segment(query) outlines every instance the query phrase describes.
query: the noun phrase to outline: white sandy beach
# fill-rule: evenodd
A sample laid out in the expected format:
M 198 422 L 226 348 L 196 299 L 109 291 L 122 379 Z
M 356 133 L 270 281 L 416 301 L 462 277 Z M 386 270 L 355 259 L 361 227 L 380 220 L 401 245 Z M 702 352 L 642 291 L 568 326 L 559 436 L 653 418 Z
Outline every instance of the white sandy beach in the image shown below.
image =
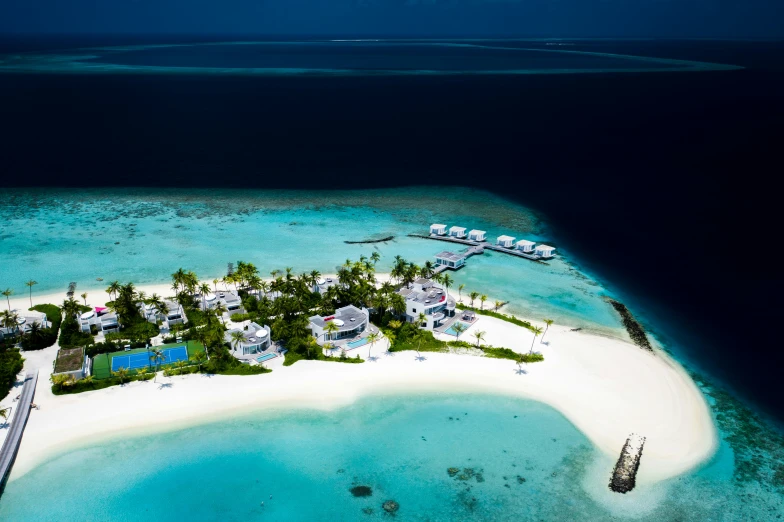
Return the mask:
M 424 353 L 426 360 L 417 360 L 414 352 L 387 354 L 385 341 L 374 346 L 371 361 L 358 365 L 303 360 L 290 367 L 281 367 L 282 359 L 272 360 L 273 373 L 255 376 L 177 376 L 170 378 L 158 377 L 158 382 L 138 382 L 75 395 L 53 396 L 48 379 L 57 347 L 26 353 L 25 369 L 41 369 L 35 401 L 41 408 L 32 412 L 11 478 L 17 478 L 55 454 L 102 438 L 173 429 L 263 409 L 313 408 L 330 409 L 346 405 L 360 397 L 377 394 L 443 392 L 495 393 L 542 401 L 560 411 L 607 456 L 616 459 L 627 437 L 633 432 L 648 438 L 637 480 L 639 484 L 651 483 L 681 474 L 707 459 L 716 450 L 717 436 L 705 399 L 683 369 L 661 352 L 651 354 L 627 342 L 575 331 L 566 326 L 552 325 L 542 345 L 537 339 L 535 349 L 543 353 L 546 361 L 522 366 L 522 372 L 513 361 L 464 355 Z M 532 339 L 531 332 L 501 320 L 483 316 L 461 338 L 471 342 L 474 329 L 486 331 L 486 343 L 528 352 Z M 147 292 L 168 295 L 169 285 L 139 286 Z M 63 294 L 34 297 L 34 302 L 62 302 Z M 367 345 L 349 353 L 368 357 Z M 105 301 L 105 294 L 87 302 Z

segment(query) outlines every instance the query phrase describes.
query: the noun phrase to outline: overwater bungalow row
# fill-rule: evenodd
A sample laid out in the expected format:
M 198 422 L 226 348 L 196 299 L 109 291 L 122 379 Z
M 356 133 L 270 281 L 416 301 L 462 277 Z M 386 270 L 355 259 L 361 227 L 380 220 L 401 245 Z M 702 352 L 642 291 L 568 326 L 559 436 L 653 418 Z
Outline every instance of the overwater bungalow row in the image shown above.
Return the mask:
M 486 247 L 500 247 L 507 250 L 518 251 L 524 254 L 528 254 L 528 258 L 541 258 L 548 259 L 554 256 L 555 247 L 543 244 L 537 246 L 535 242 L 525 239 L 515 240 L 518 238 L 508 235 L 502 235 L 498 236 L 495 243 L 488 242 L 486 238 L 486 231 L 474 229 L 466 233 L 466 228 L 459 226 L 453 226 L 447 229 L 447 224 L 432 224 L 430 227 L 430 236 L 436 238 L 443 238 L 446 240 L 457 240 L 462 243 L 475 246 Z

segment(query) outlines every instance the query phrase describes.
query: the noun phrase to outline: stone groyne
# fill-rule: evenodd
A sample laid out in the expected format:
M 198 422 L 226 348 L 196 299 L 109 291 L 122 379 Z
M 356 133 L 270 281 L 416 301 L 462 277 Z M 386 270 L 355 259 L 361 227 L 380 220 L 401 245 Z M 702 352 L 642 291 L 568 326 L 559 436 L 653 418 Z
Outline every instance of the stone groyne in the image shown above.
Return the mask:
M 627 439 L 623 447 L 619 458 L 614 468 L 609 485 L 610 490 L 620 493 L 626 493 L 634 489 L 636 482 L 636 475 L 638 471 L 645 441 L 645 437 L 640 436 L 632 433 Z

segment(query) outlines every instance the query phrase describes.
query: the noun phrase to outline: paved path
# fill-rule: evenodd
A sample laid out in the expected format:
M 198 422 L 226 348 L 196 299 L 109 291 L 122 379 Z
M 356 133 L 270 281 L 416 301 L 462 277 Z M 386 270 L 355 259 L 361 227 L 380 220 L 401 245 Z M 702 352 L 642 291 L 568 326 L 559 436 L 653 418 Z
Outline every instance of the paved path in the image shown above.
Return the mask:
M 27 373 L 25 379 L 20 398 L 15 404 L 16 411 L 13 417 L 11 426 L 0 453 L 0 493 L 4 488 L 8 477 L 15 459 L 30 412 L 38 377 L 38 372 L 36 369 L 35 373 Z

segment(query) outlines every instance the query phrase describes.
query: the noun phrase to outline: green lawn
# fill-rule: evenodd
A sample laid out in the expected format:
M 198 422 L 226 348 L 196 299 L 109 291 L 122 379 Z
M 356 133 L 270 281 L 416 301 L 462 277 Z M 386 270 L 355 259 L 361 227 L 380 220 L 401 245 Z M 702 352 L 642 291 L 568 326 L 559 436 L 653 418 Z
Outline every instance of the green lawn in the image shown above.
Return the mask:
M 106 379 L 110 377 L 111 359 L 115 356 L 126 356 L 134 353 L 147 352 L 147 348 L 140 348 L 127 351 L 121 351 L 105 354 L 96 355 L 93 359 L 93 365 L 92 374 L 95 379 Z M 203 345 L 197 341 L 186 341 L 189 359 L 193 361 L 193 356 L 198 352 L 202 352 L 205 350 Z M 156 348 L 164 349 L 177 347 L 183 345 L 183 343 L 170 343 Z M 155 369 L 152 361 L 149 367 Z

